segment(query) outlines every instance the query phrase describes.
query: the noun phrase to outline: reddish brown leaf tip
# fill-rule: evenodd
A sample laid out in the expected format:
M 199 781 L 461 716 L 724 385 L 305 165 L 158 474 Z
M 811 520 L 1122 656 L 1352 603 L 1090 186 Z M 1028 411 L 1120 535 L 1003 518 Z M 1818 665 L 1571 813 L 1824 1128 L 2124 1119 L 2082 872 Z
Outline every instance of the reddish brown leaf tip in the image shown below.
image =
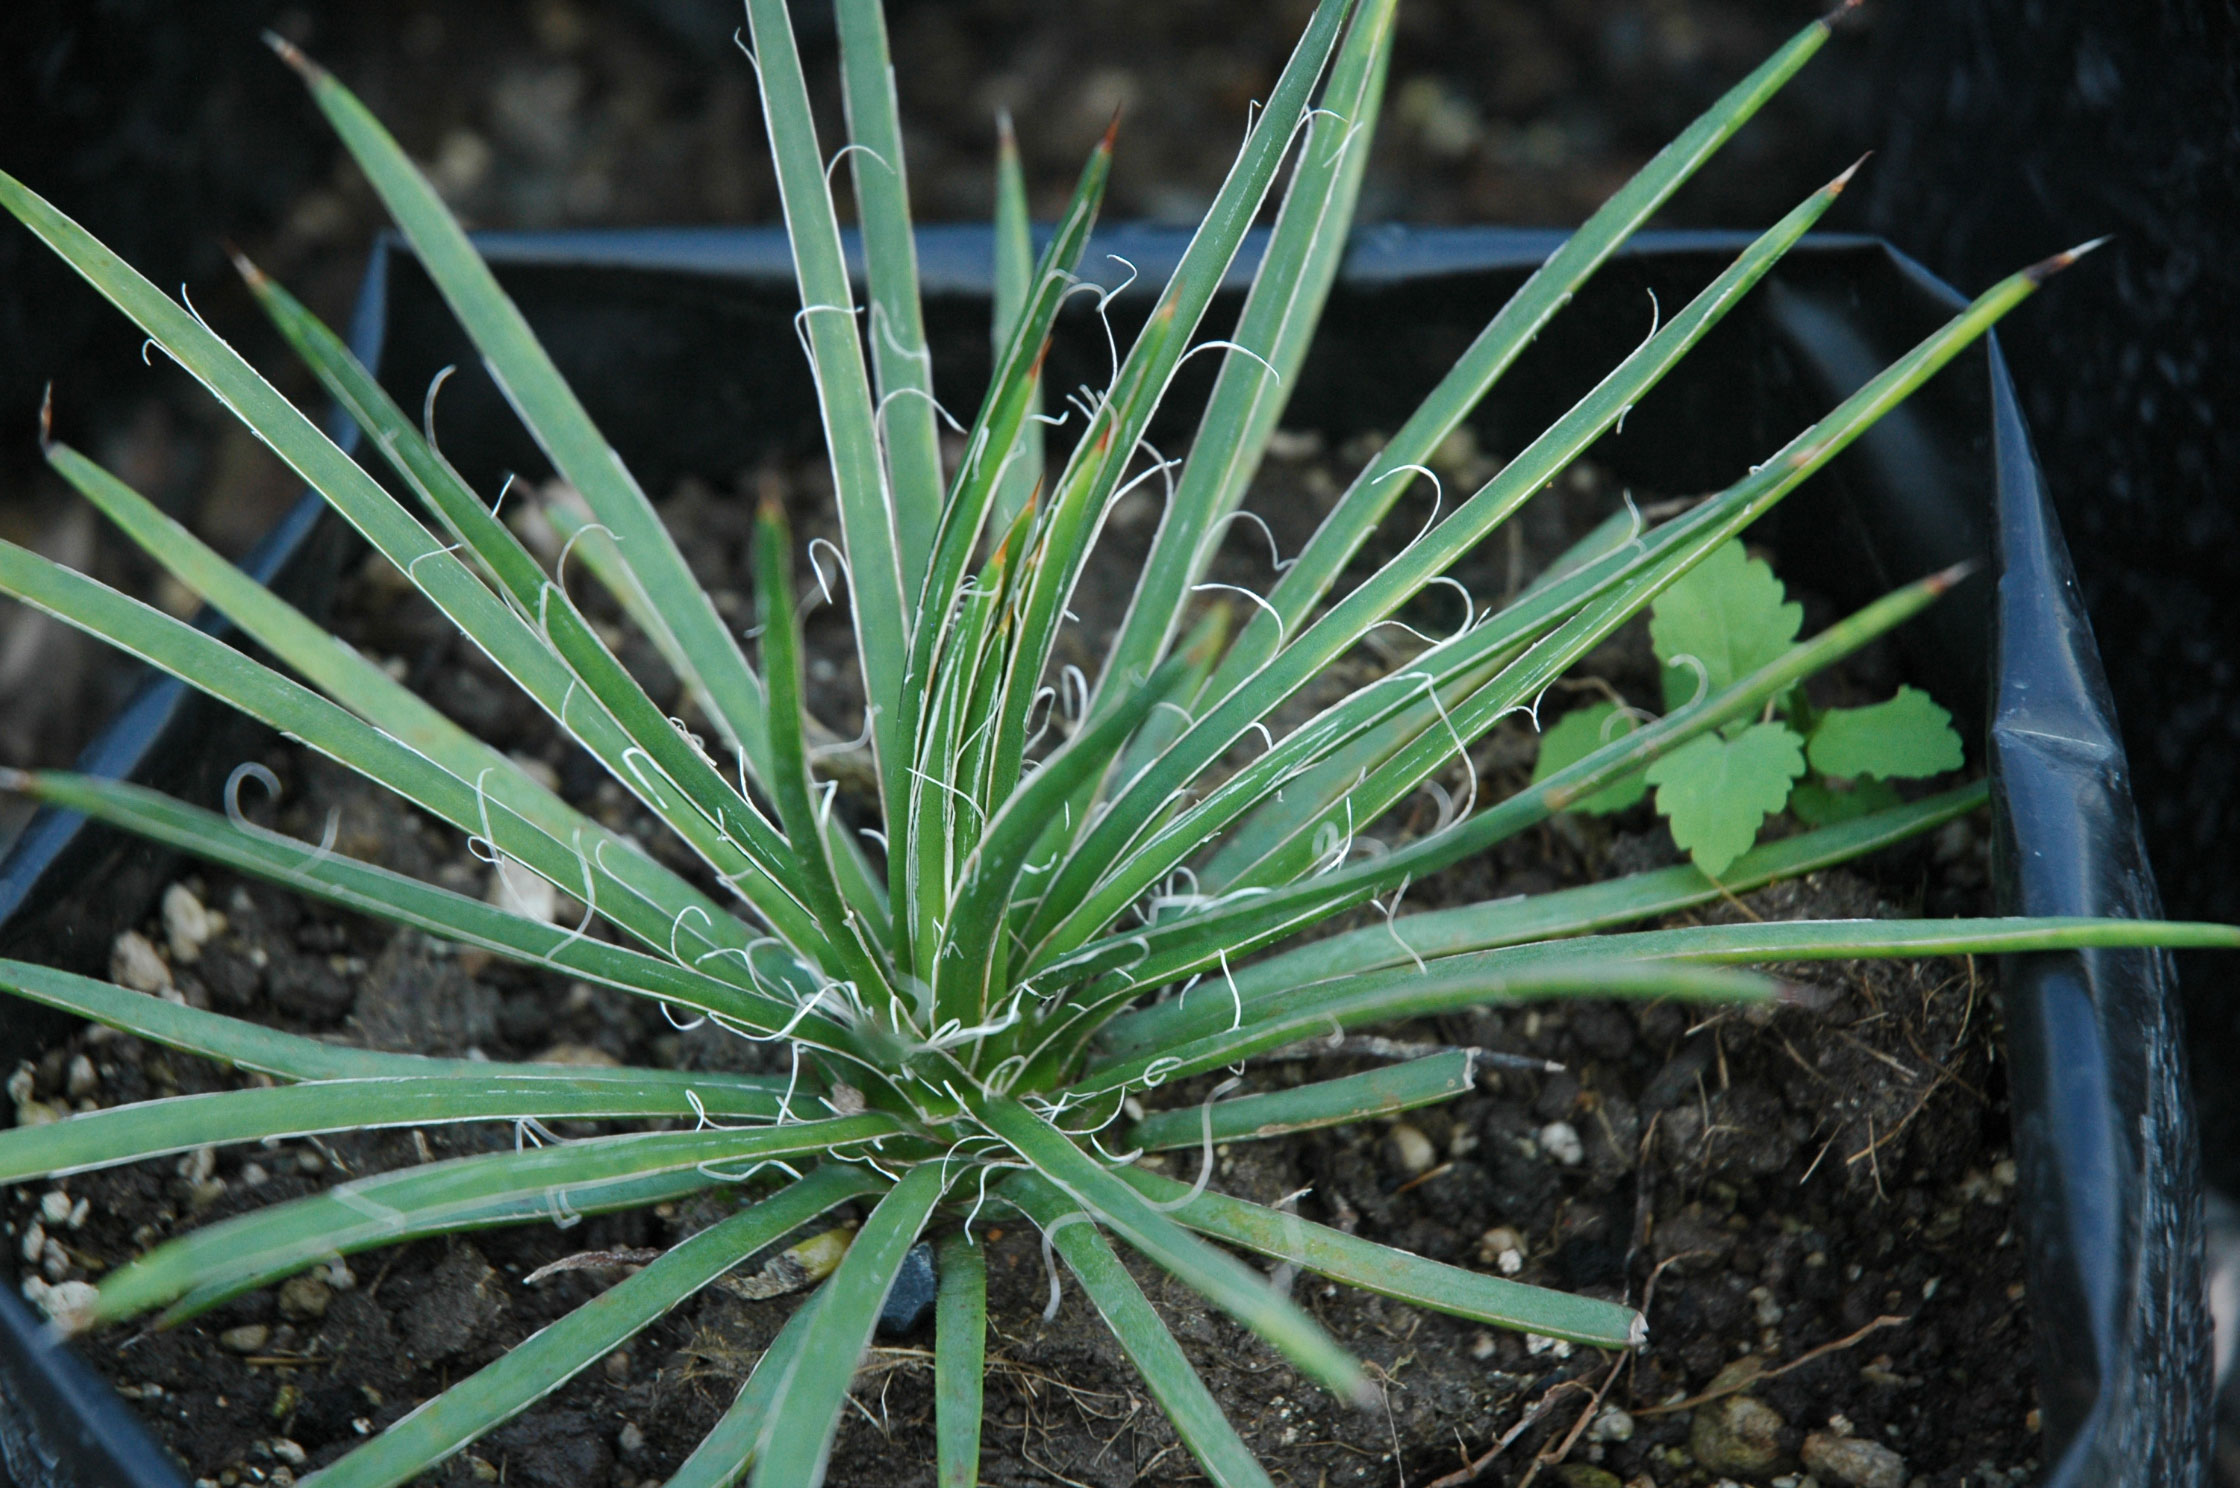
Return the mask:
M 252 290 L 261 289 L 270 282 L 268 276 L 233 243 L 229 239 L 222 244 L 237 272 Z
M 38 437 L 42 454 L 49 451 L 53 448 L 52 429 L 53 399 L 53 388 L 51 380 L 44 387 L 38 419 Z
M 1114 148 L 1124 108 L 1123 104 L 1116 106 L 1106 129 L 1100 141 L 1098 149 L 1109 154 Z
M 1824 189 L 1830 195 L 1838 195 L 1845 189 L 1856 174 L 1872 156 L 1874 152 L 1870 150 L 1862 155 L 1828 184 Z
M 2066 269 L 2088 254 L 2110 241 L 2112 235 L 2104 235 L 2078 246 L 2053 255 L 2024 270 L 2024 277 L 2035 286 L 2041 284 L 2054 275 Z
M 1863 6 L 1865 0 L 1841 0 L 1841 2 L 1822 16 L 1820 24 L 1831 29 L 1843 24 L 1852 18 L 1854 13 Z
M 31 779 L 30 773 L 14 767 L 0 766 L 0 791 L 15 792 L 23 792 L 28 789 Z
M 274 31 L 267 30 L 261 34 L 265 44 L 308 83 L 315 84 L 327 75 L 325 70 L 306 56 L 296 45 Z
M 1934 595 L 1941 595 L 1949 591 L 1974 573 L 1980 566 L 1979 561 L 1971 558 L 1954 564 L 1922 581 L 1923 585 Z

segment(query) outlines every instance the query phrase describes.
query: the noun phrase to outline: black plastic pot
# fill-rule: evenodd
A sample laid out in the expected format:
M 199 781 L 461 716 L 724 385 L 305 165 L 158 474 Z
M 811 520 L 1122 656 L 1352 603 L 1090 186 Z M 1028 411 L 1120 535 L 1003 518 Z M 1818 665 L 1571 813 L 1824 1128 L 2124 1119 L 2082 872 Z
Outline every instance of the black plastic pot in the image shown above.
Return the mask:
M 1972 747 L 1991 764 L 2002 911 L 2150 915 L 2157 909 L 2098 659 L 1997 345 L 1987 343 L 1950 368 L 1778 511 L 1764 531 L 1791 578 L 1848 604 L 1965 557 L 1990 569 L 1901 635 L 1912 675 L 1976 727 Z M 2005 969 L 2006 1012 L 2050 1484 L 2106 1485 L 2191 1482 L 2205 1461 L 2206 1329 L 2200 1306 L 2195 1139 L 2162 957 L 2108 953 L 2020 958 Z M 604 428 L 653 492 L 692 472 L 727 478 L 766 453 L 816 438 L 816 406 L 792 337 L 795 295 L 783 237 L 770 230 L 492 237 L 484 248 Z M 1957 295 L 1874 239 L 1809 239 L 1595 453 L 1640 488 L 1683 493 L 1722 486 L 1952 312 Z M 1360 234 L 1287 418 L 1340 436 L 1394 423 L 1559 238 L 1546 232 L 1383 229 Z M 0 1443 L 21 1487 L 178 1488 L 177 1474 L 86 1366 L 46 1341 L 10 1288 L 0 1295 Z M 1512 450 L 1582 392 L 1645 328 L 1650 288 L 1668 306 L 1709 279 L 1744 240 L 1715 234 L 1650 234 L 1612 263 L 1500 386 L 1476 419 L 1488 447 Z M 165 866 L 146 850 L 59 817 L 43 817 L 0 867 L 0 952 L 98 966 L 116 929 L 142 912 Z M 411 258 L 387 245 L 375 251 L 353 329 L 358 350 L 409 403 L 444 365 L 479 366 Z M 210 732 L 209 709 L 173 683 L 153 683 L 88 755 L 89 767 L 144 774 L 203 797 L 246 747 Z M 953 402 L 987 376 L 988 237 L 980 229 L 926 229 L 921 249 L 936 366 Z M 444 393 L 444 450 L 482 490 L 542 462 L 480 372 L 462 370 Z M 311 497 L 261 555 L 284 588 L 322 592 L 345 545 Z M 1185 241 L 1172 231 L 1119 228 L 1091 250 L 1123 255 L 1155 286 Z M 1090 327 L 1052 352 L 1051 385 L 1103 382 L 1105 341 Z M 0 1028 L 18 1049 L 53 1033 L 0 998 Z M 1190 410 L 1215 360 L 1189 363 L 1169 407 Z M 1115 301 L 1115 320 L 1144 313 L 1148 289 Z

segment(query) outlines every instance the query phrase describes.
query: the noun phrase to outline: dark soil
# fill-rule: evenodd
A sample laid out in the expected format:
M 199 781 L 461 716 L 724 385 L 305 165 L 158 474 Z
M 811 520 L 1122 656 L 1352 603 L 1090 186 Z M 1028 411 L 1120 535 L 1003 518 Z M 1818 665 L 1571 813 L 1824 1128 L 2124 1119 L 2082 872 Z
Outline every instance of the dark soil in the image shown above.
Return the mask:
M 1816 996 L 1762 1017 L 1595 1003 L 1489 1010 L 1390 1032 L 1560 1061 L 1561 1072 L 1489 1074 L 1471 1096 L 1388 1123 L 1217 1150 L 1216 1185 L 1266 1203 L 1300 1191 L 1303 1215 L 1440 1259 L 1644 1306 L 1651 1346 L 1627 1359 L 1496 1332 L 1302 1277 L 1295 1293 L 1385 1386 L 1379 1411 L 1340 1410 L 1256 1340 L 1146 1266 L 1135 1269 L 1248 1441 L 1282 1482 L 1328 1484 L 1547 1478 L 1569 1485 L 1777 1483 L 1848 1455 L 1860 1482 L 1956 1484 L 2027 1476 L 2037 1456 L 1994 992 L 1971 965 L 1934 962 L 1788 967 Z M 614 1280 L 611 1269 L 523 1284 L 536 1267 L 583 1250 L 669 1245 L 727 1211 L 728 1193 L 643 1212 L 434 1241 L 360 1255 L 166 1332 L 105 1329 L 84 1346 L 200 1481 L 283 1483 L 331 1459 Z M 170 952 L 160 916 L 142 928 L 177 993 L 202 1006 L 387 1049 L 741 1068 L 772 1055 L 708 1030 L 678 1032 L 654 1008 L 441 946 L 219 872 L 180 880 L 227 923 L 190 961 Z M 991 1298 L 985 1481 L 1116 1484 L 1191 1480 L 1195 1466 L 1075 1287 L 1045 1322 L 1049 1279 L 1031 1226 L 988 1221 Z M 433 1475 L 438 1483 L 658 1484 L 724 1407 L 789 1307 L 707 1293 Z M 512 1144 L 507 1128 L 446 1128 L 231 1149 L 13 1190 L 8 1234 L 53 1280 L 86 1279 L 178 1232 L 369 1170 Z M 425 608 L 369 565 L 341 598 L 342 630 L 488 739 L 545 763 L 570 795 L 626 827 L 633 808 Z M 1983 842 L 1969 823 L 1866 864 L 1751 896 L 1704 919 L 1974 912 L 1983 903 Z M 290 788 L 274 824 L 313 839 L 338 809 L 337 849 L 475 893 L 489 878 L 451 832 L 392 808 L 340 770 L 277 748 L 268 759 Z M 1609 823 L 1564 818 L 1410 893 L 1411 909 L 1528 892 L 1672 861 L 1670 840 L 1640 808 Z M 931 1482 L 930 1336 L 883 1339 L 865 1368 L 834 1459 L 834 1484 Z M 230 1071 L 92 1031 L 48 1051 L 31 1070 L 25 1101 L 100 1104 L 240 1083 Z M 690 487 L 667 510 L 711 589 L 738 594 L 751 494 L 782 493 L 806 540 L 830 505 L 819 468 L 757 471 L 736 492 Z M 1516 552 L 1494 543 L 1462 573 L 1483 599 L 1502 595 L 1616 500 L 1590 472 L 1520 518 Z M 1327 454 L 1306 438 L 1272 463 L 1254 497 L 1288 553 L 1336 491 Z M 819 699 L 854 698 L 843 618 L 828 607 L 809 619 Z M 1511 724 L 1473 751 L 1486 797 L 1520 786 L 1533 760 L 1530 734 Z M 1582 669 L 1648 701 L 1655 681 L 1637 626 Z M 1356 1058 L 1256 1064 L 1260 1089 L 1348 1072 Z M 1267 558 L 1255 533 L 1225 547 L 1225 579 L 1264 584 Z M 1149 533 L 1125 508 L 1114 519 L 1115 572 Z M 1881 661 L 1870 655 L 1839 686 L 1888 691 Z M 1441 453 L 1452 482 L 1487 458 L 1459 441 Z M 662 694 L 658 660 L 626 645 L 623 655 Z M 836 702 L 822 721 L 844 737 L 859 723 Z

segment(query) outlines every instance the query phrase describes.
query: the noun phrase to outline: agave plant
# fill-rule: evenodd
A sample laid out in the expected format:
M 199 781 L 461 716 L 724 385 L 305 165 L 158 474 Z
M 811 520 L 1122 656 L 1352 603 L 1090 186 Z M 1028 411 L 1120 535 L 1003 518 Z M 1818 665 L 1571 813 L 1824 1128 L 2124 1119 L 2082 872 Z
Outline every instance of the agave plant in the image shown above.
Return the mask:
M 857 1366 L 907 1251 L 932 1236 L 941 1259 L 934 1364 L 941 1483 L 977 1482 L 987 1292 L 973 1224 L 1001 1211 L 1039 1226 L 1214 1482 L 1269 1482 L 1121 1261 L 1114 1236 L 1241 1322 L 1341 1400 L 1365 1395 L 1360 1366 L 1234 1249 L 1465 1318 L 1615 1350 L 1645 1336 L 1635 1311 L 1427 1260 L 1227 1196 L 1132 1166 L 1133 1154 L 1361 1121 L 1469 1090 L 1476 1054 L 1463 1049 L 1302 1087 L 1158 1110 L 1159 1089 L 1316 1035 L 1493 1002 L 1575 995 L 1753 1001 L 1781 995 L 1748 961 L 2237 942 L 2223 927 L 2027 919 L 1757 924 L 1591 935 L 1873 850 L 1979 807 L 1971 786 L 1751 850 L 1716 883 L 1688 865 L 1532 899 L 1399 915 L 1407 888 L 1733 722 L 1930 604 L 1954 574 L 1904 587 L 1733 682 L 1481 809 L 1469 747 L 1800 483 L 2070 260 L 2066 254 L 2003 281 L 1728 489 L 1662 525 L 1583 547 L 1555 580 L 1464 623 L 1379 679 L 1326 701 L 1307 691 L 1618 421 L 1832 204 L 1841 176 L 1775 224 L 1509 463 L 1341 594 L 1339 578 L 1405 493 L 1434 494 L 1426 460 L 1590 274 L 1824 43 L 1827 26 L 1807 27 L 1647 165 L 1499 311 L 1232 630 L 1206 576 L 1280 417 L 1344 248 L 1392 39 L 1393 0 L 1321 0 L 1142 332 L 1052 438 L 1071 442 L 1046 468 L 1038 375 L 1059 309 L 1076 294 L 1113 144 L 1101 142 L 1036 260 L 1011 157 L 1002 194 L 996 367 L 956 459 L 943 459 L 886 42 L 876 0 L 838 0 L 849 141 L 835 157 L 818 143 L 784 0 L 748 0 L 752 48 L 802 297 L 798 320 L 829 447 L 874 782 L 854 830 L 811 753 L 791 537 L 778 509 L 758 516 L 754 629 L 727 626 L 649 503 L 432 189 L 344 85 L 280 42 L 555 469 L 582 497 L 585 560 L 682 679 L 691 728 L 653 701 L 568 594 L 325 326 L 249 266 L 255 296 L 426 513 L 411 511 L 205 325 L 27 187 L 0 175 L 0 200 L 269 445 L 699 861 L 682 873 L 583 813 L 214 554 L 89 458 L 50 442 L 53 468 L 295 676 L 31 552 L 0 544 L 0 588 L 227 701 L 456 828 L 484 862 L 542 878 L 586 907 L 581 924 L 555 925 L 130 785 L 58 772 L 9 772 L 7 787 L 380 919 L 630 994 L 791 1053 L 786 1077 L 482 1063 L 377 1053 L 284 1034 L 39 965 L 0 961 L 0 983 L 31 999 L 283 1082 L 102 1110 L 0 1135 L 0 1182 L 287 1134 L 466 1121 L 635 1123 L 607 1134 L 389 1171 L 200 1229 L 48 1300 L 63 1327 L 189 1315 L 340 1254 L 448 1231 L 653 1204 L 724 1184 L 737 1208 L 318 1472 L 327 1487 L 402 1483 L 542 1396 L 701 1288 L 846 1204 L 862 1223 L 672 1485 L 818 1482 Z M 1054 663 L 1070 600 L 1117 497 L 1151 479 L 1169 484 L 1163 520 L 1095 677 Z M 1179 363 L 1212 346 L 1223 362 L 1186 460 L 1165 461 L 1143 439 Z M 1288 158 L 1291 176 L 1233 339 L 1198 340 L 1200 321 Z M 1380 854 L 1360 851 L 1373 824 L 1460 768 L 1439 827 Z M 844 156 L 862 232 L 865 302 L 848 275 L 830 182 Z M 1282 941 L 1360 906 L 1366 926 L 1284 951 Z

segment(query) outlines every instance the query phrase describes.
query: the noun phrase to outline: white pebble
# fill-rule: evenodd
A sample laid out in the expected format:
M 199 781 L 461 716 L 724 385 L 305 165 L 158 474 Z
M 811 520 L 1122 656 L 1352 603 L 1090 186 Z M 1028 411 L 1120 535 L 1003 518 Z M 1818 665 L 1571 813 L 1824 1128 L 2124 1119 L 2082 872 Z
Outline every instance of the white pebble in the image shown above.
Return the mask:
M 303 1447 L 291 1439 L 280 1437 L 272 1440 L 268 1445 L 273 1456 L 283 1462 L 293 1466 L 300 1466 L 307 1460 L 307 1453 Z
M 553 923 L 559 915 L 559 895 L 553 884 L 511 858 L 502 857 L 492 873 L 485 896 L 486 902 L 515 914 L 543 923 Z
M 170 969 L 151 942 L 137 931 L 128 930 L 118 935 L 112 946 L 110 972 L 112 981 L 129 989 L 150 994 L 160 994 L 173 989 Z
M 72 1200 L 65 1190 L 55 1189 L 47 1192 L 41 1199 L 40 1211 L 42 1219 L 49 1225 L 62 1225 L 68 1223 L 73 1207 Z
M 1587 1431 L 1590 1441 L 1622 1442 L 1631 1440 L 1635 1433 L 1635 1422 L 1631 1414 L 1612 1404 L 1606 1407 L 1597 1415 Z
M 184 884 L 174 883 L 166 889 L 161 902 L 161 916 L 167 941 L 174 960 L 183 963 L 197 960 L 202 946 L 216 935 L 224 926 L 223 916 L 208 909 Z
M 72 1099 L 82 1099 L 88 1096 L 98 1087 L 99 1081 L 98 1073 L 90 1057 L 81 1052 L 73 1057 L 68 1067 L 66 1077 L 66 1091 Z
M 81 1281 L 49 1282 L 37 1277 L 24 1280 L 21 1288 L 23 1296 L 65 1332 L 78 1332 L 89 1324 L 98 1293 L 94 1285 Z
M 1565 1359 L 1571 1356 L 1574 1347 L 1567 1341 L 1527 1332 L 1526 1337 L 1527 1353 L 1533 1355 L 1551 1354 L 1558 1359 Z
M 1389 1148 L 1393 1162 L 1401 1171 L 1410 1176 L 1420 1175 L 1428 1170 L 1436 1160 L 1436 1151 L 1428 1138 L 1421 1130 L 1407 1123 L 1395 1123 L 1388 1135 Z
M 23 1260 L 29 1263 L 36 1263 L 40 1258 L 46 1243 L 46 1232 L 42 1222 L 35 1218 L 22 1236 L 20 1250 Z
M 1575 1128 L 1567 1122 L 1557 1121 L 1548 1124 L 1537 1133 L 1539 1147 L 1564 1166 L 1577 1166 L 1584 1160 L 1585 1150 L 1583 1142 Z

